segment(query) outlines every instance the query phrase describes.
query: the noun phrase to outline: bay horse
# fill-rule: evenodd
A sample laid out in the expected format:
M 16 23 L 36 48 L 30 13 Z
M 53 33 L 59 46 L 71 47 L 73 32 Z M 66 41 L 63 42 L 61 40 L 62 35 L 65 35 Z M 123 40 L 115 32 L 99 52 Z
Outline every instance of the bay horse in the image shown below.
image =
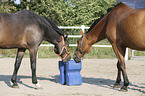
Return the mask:
M 32 83 L 36 85 L 36 88 L 41 88 L 41 85 L 38 83 L 36 75 L 36 57 L 39 45 L 40 45 L 43 40 L 45 40 L 55 45 L 54 49 L 55 53 L 59 55 L 64 63 L 71 59 L 70 54 L 68 51 L 68 44 L 67 37 L 57 26 L 53 21 L 45 17 L 39 15 L 33 12 L 27 10 L 23 10 L 18 12 L 10 14 L 6 13 L 0 13 L 0 48 L 5 49 L 18 48 L 17 54 L 14 67 L 14 71 L 12 76 L 11 81 L 13 83 L 12 87 L 14 88 L 18 87 L 17 80 L 16 82 L 17 77 L 17 73 L 21 63 L 21 61 L 26 50 L 27 49 L 29 50 L 30 54 L 30 58 L 32 74 Z
M 83 57 L 86 53 L 90 52 L 93 44 L 98 42 L 106 38 L 107 38 L 111 45 L 118 59 L 117 65 L 118 71 L 116 82 L 114 85 L 114 88 L 118 87 L 121 88 L 121 91 L 126 91 L 128 90 L 127 87 L 129 84 L 128 76 L 127 76 L 124 58 L 126 50 L 127 47 L 137 50 L 145 51 L 145 9 L 134 9 L 130 7 L 123 3 L 120 3 L 109 12 L 101 19 L 97 20 L 93 23 L 89 29 L 78 41 L 78 45 L 74 53 L 74 57 L 73 57 L 76 62 L 80 62 Z M 121 87 L 120 85 L 121 79 L 121 71 L 123 76 L 124 81 L 124 85 Z

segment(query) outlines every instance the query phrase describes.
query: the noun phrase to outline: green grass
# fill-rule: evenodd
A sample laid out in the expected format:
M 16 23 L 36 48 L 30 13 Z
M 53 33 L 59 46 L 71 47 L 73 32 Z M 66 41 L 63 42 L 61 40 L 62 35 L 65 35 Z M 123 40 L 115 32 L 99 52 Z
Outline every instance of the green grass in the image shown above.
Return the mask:
M 116 56 L 112 48 L 107 48 L 97 47 L 93 47 L 91 51 L 91 53 L 90 51 L 87 55 L 86 53 L 85 59 L 90 59 L 94 58 L 103 59 L 108 58 L 112 59 L 117 57 Z M 58 55 L 54 53 L 53 48 L 54 47 L 44 47 L 40 46 L 38 52 L 38 57 L 41 58 L 59 58 L 59 57 Z M 4 56 L 3 58 L 8 58 L 6 57 L 10 58 L 14 58 L 16 57 L 17 49 L 0 49 L 0 52 L 2 52 Z M 143 51 L 135 51 L 134 54 L 136 56 L 145 56 L 145 52 Z M 71 57 L 73 57 L 74 52 L 76 48 L 77 47 L 70 47 L 69 50 L 71 54 Z M 29 52 L 28 49 L 25 53 L 24 58 L 29 58 Z M 99 43 L 101 43 L 100 41 Z
M 108 58 L 113 59 L 111 58 L 116 58 L 116 56 L 112 48 L 105 48 L 97 47 L 93 47 L 90 53 L 86 54 L 85 58 L 91 59 L 92 58 L 96 58 L 101 59 Z M 38 57 L 41 58 L 59 58 L 59 56 L 54 53 L 53 48 L 54 47 L 44 47 L 40 46 L 38 52 Z M 10 58 L 14 58 L 16 57 L 17 49 L 0 49 L 0 52 L 2 52 L 4 56 L 4 58 L 8 57 Z M 80 29 L 66 29 L 62 31 L 66 33 L 64 34 L 73 35 L 80 35 Z M 95 44 L 99 45 L 110 45 L 110 44 L 107 39 L 101 41 Z M 134 54 L 135 52 L 135 56 L 145 56 L 145 52 L 143 51 L 135 51 Z M 70 44 L 76 44 L 76 41 L 80 38 L 68 38 Z M 73 57 L 74 52 L 76 48 L 77 47 L 69 47 L 69 50 L 71 54 L 71 57 Z M 24 58 L 29 58 L 29 52 L 28 49 L 25 53 Z M 44 44 L 51 44 L 45 41 L 41 42 Z
M 136 56 L 145 56 L 145 52 L 143 51 L 135 51 L 134 54 Z
M 89 53 L 84 57 L 86 58 L 90 58 L 88 59 L 93 58 L 114 58 L 116 57 L 112 49 L 113 48 L 101 48 L 93 47 L 90 53 Z M 44 47 L 40 46 L 38 52 L 38 57 L 41 58 L 60 58 L 57 56 L 58 55 L 54 53 L 53 48 L 54 47 Z M 17 53 L 17 49 L 0 49 L 0 52 L 2 52 L 4 56 L 4 58 L 7 57 L 11 58 L 15 58 Z M 76 48 L 77 47 L 69 47 L 69 50 L 71 54 L 71 57 L 73 57 L 74 52 Z M 27 49 L 24 56 L 24 58 L 29 58 L 29 52 Z M 109 44 L 107 40 L 102 41 L 104 42 L 100 42 L 97 44 Z M 48 44 L 47 42 L 43 42 L 43 43 Z
M 88 59 L 95 58 L 115 58 L 115 55 L 112 49 L 113 48 L 99 48 L 93 47 L 90 53 L 86 54 L 85 58 L 90 58 Z M 53 48 L 54 47 L 39 47 L 38 53 L 38 57 L 41 58 L 59 58 L 57 54 L 54 53 Z M 4 58 L 8 57 L 10 58 L 14 58 L 16 57 L 17 49 L 1 49 L 0 52 L 2 52 L 4 56 Z M 74 52 L 76 48 L 77 47 L 70 47 L 69 49 L 71 53 L 71 57 L 73 57 Z M 24 58 L 29 58 L 29 52 L 28 49 L 25 53 Z

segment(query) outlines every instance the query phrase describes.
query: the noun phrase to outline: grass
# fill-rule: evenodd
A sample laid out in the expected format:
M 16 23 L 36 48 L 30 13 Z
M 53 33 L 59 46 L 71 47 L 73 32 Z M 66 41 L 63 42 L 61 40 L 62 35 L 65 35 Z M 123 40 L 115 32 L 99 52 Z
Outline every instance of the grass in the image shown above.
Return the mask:
M 97 47 L 93 47 L 90 53 L 86 54 L 85 59 L 90 59 L 94 58 L 103 59 L 107 58 L 111 59 L 116 58 L 116 56 L 112 48 L 105 48 Z M 53 48 L 54 47 L 44 47 L 40 46 L 38 52 L 38 57 L 41 58 L 59 58 L 59 56 L 54 53 Z M 2 58 L 14 58 L 16 57 L 17 49 L 0 49 L 0 52 L 2 52 L 4 57 Z M 143 51 L 135 51 L 134 54 L 136 56 L 145 56 L 145 52 Z M 74 52 L 76 48 L 77 47 L 70 47 L 69 50 L 71 54 L 71 57 L 73 57 Z M 29 52 L 28 49 L 25 53 L 24 58 L 29 58 Z M 102 44 L 101 41 L 100 43 Z M 104 42 L 106 42 L 105 40 Z
M 101 48 L 93 47 L 90 53 L 89 53 L 84 57 L 86 58 L 90 58 L 88 59 L 95 58 L 114 58 L 116 57 L 112 49 L 113 48 Z M 54 53 L 53 48 L 54 47 L 44 47 L 40 46 L 38 52 L 38 57 L 41 58 L 60 58 Z M 16 57 L 17 49 L 0 49 L 0 52 L 2 52 L 4 56 L 4 58 L 7 57 L 11 58 L 15 58 Z M 74 52 L 76 48 L 77 47 L 70 47 L 69 50 L 71 54 L 71 57 L 73 57 Z M 24 58 L 29 58 L 29 52 L 27 49 L 24 56 Z M 98 44 L 108 44 L 108 43 L 105 39 L 103 42 L 99 42 Z M 47 42 L 42 42 L 45 43 Z
M 115 58 L 115 55 L 112 49 L 113 48 L 99 48 L 93 47 L 90 53 L 86 54 L 85 58 L 90 58 L 88 59 L 95 58 Z M 38 53 L 38 57 L 41 58 L 60 58 L 57 56 L 58 55 L 54 53 L 53 48 L 54 47 L 39 47 Z M 10 58 L 14 58 L 16 57 L 17 49 L 5 49 L 7 50 L 1 49 L 0 52 L 4 53 L 3 54 L 4 58 L 8 57 Z M 69 49 L 71 53 L 71 57 L 73 57 L 74 52 L 76 48 L 77 47 L 70 47 Z M 29 58 L 29 52 L 28 49 L 25 53 L 24 58 Z
M 112 48 L 105 48 L 97 47 L 93 47 L 90 53 L 86 54 L 85 58 L 91 59 L 92 58 L 96 58 L 101 59 L 108 58 L 113 59 L 111 58 L 116 58 L 116 56 Z M 60 57 L 56 55 L 53 50 L 53 47 L 44 47 L 40 46 L 38 52 L 38 57 L 41 58 L 58 58 Z M 4 57 L 3 58 L 9 57 L 10 58 L 14 58 L 16 57 L 17 49 L 0 49 L 0 52 L 2 52 Z M 80 29 L 66 29 L 62 31 L 66 33 L 64 34 L 75 35 L 80 35 Z M 99 45 L 110 45 L 110 44 L 107 39 L 101 41 L 95 44 Z M 135 51 L 134 54 L 136 56 L 145 56 L 145 52 L 141 51 Z M 76 44 L 76 41 L 79 39 L 77 38 L 68 38 L 70 44 Z M 73 57 L 74 52 L 76 48 L 77 47 L 70 47 L 69 50 L 71 54 L 71 57 Z M 29 52 L 28 49 L 25 53 L 24 58 L 29 58 Z M 51 44 L 45 41 L 41 42 L 44 44 Z

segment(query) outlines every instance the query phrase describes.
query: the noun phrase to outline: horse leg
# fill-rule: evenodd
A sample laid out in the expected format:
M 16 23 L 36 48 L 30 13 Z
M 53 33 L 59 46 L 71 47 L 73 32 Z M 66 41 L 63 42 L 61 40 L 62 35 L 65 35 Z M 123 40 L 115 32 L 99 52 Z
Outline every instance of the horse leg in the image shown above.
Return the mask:
M 18 88 L 18 85 L 16 80 L 17 78 L 17 73 L 18 71 L 23 57 L 26 49 L 20 49 L 19 47 L 17 54 L 15 62 L 13 74 L 11 80 L 13 84 L 12 87 L 14 88 Z
M 120 85 L 121 79 L 121 71 L 119 63 L 119 61 L 117 62 L 117 66 L 118 72 L 116 82 L 113 87 L 114 88 L 120 88 L 122 86 Z
M 124 46 L 113 44 L 112 45 L 112 46 L 115 52 L 118 59 L 118 63 L 119 61 L 118 65 L 119 71 L 118 69 L 118 75 L 116 80 L 117 80 L 115 84 L 118 83 L 120 83 L 121 79 L 121 74 L 119 70 L 120 70 L 121 70 L 123 77 L 124 81 L 124 85 L 122 86 L 121 91 L 127 91 L 127 86 L 129 85 L 129 81 L 127 76 L 125 64 L 124 58 L 126 49 L 126 47 Z
M 41 85 L 37 82 L 36 73 L 36 57 L 38 49 L 38 47 L 36 47 L 29 49 L 30 51 L 30 60 L 31 64 L 32 76 L 32 83 L 35 84 L 36 89 L 42 89 Z

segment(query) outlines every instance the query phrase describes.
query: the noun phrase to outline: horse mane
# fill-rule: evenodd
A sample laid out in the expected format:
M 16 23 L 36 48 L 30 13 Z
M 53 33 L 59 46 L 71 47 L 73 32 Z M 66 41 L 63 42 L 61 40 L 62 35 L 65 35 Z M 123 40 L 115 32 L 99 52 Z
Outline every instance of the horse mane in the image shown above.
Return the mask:
M 62 30 L 58 28 L 58 27 L 53 20 L 49 19 L 48 18 L 44 16 L 40 16 L 36 14 L 41 21 L 40 22 L 44 24 L 45 24 L 49 23 L 58 34 L 64 36 L 64 34 Z M 47 26 L 47 25 L 46 24 L 46 26 Z
M 121 4 L 125 4 L 122 2 L 119 3 L 115 5 L 113 3 L 112 7 L 108 8 L 107 10 L 107 14 L 105 15 L 101 15 L 101 17 L 100 18 L 95 20 L 88 30 L 88 31 L 84 33 L 87 33 L 91 31 L 89 30 L 92 30 L 95 25 L 103 18 L 111 11 L 113 10 L 111 9 L 113 9 L 119 5 Z
M 54 30 L 60 35 L 64 36 L 64 32 L 63 34 L 62 30 L 60 30 L 54 22 L 53 20 L 46 18 L 48 17 L 42 16 L 41 16 L 31 11 L 24 9 L 25 10 L 20 11 L 24 13 L 29 14 L 34 17 L 39 21 L 37 22 L 41 22 L 39 23 L 47 27 L 51 25 Z M 19 12 L 18 11 L 18 13 L 19 13 Z
M 53 20 L 46 18 L 48 17 L 42 16 L 44 18 L 50 23 L 53 28 L 59 35 L 63 35 L 64 37 L 64 34 L 62 30 L 58 28 L 58 27 Z

